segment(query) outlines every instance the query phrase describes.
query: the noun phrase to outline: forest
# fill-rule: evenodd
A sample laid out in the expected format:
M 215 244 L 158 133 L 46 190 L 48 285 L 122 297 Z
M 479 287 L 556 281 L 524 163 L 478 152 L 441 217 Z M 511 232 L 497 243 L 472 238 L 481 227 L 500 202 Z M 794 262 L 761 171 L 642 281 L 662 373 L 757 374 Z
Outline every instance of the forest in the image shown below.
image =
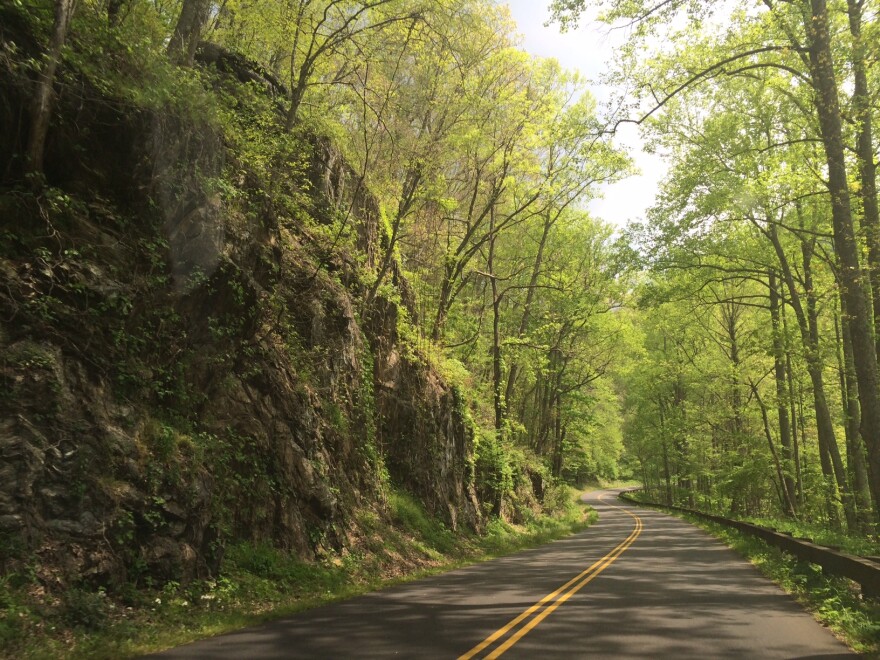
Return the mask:
M 506 4 L 488 0 L 4 0 L 0 4 L 0 400 L 0 481 L 1 568 L 8 575 L 21 573 L 24 551 L 113 592 L 217 576 L 242 547 L 275 548 L 312 562 L 357 547 L 399 498 L 411 498 L 446 530 L 484 533 L 497 524 L 523 524 L 562 505 L 567 486 L 632 479 L 655 501 L 844 537 L 875 555 L 880 499 L 880 226 L 875 123 L 880 113 L 880 5 L 874 0 L 552 0 L 547 21 L 564 32 L 589 21 L 627 36 L 602 78 L 612 97 L 598 104 L 584 75 L 526 52 Z M 591 202 L 638 169 L 616 135 L 624 124 L 636 124 L 648 151 L 662 155 L 669 170 L 647 215 L 621 228 L 589 211 Z M 3 617 L 0 638 L 22 632 Z
M 635 121 L 645 127 L 653 146 L 669 155 L 671 168 L 657 203 L 643 222 L 628 229 L 626 242 L 644 266 L 634 291 L 641 344 L 640 372 L 624 380 L 625 436 L 648 487 L 665 499 L 730 513 L 734 517 L 793 518 L 858 534 L 872 532 L 878 508 L 877 375 L 878 244 L 875 139 L 872 120 L 876 112 L 877 8 L 868 2 L 766 2 L 708 8 L 696 3 L 662 3 L 651 9 L 611 6 L 607 19 L 636 21 L 638 35 L 619 72 L 638 98 L 621 100 L 629 109 L 621 121 Z M 665 28 L 676 46 L 654 58 L 637 57 L 639 38 L 649 44 Z M 563 18 L 574 18 L 578 6 L 559 2 Z

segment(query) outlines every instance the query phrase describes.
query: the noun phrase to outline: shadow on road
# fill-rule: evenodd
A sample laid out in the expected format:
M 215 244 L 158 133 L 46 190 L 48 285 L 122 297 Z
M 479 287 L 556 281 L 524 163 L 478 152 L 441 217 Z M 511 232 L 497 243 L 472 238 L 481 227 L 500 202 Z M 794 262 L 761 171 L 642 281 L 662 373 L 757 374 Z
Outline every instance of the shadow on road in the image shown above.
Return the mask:
M 658 512 L 638 510 L 644 522 L 644 533 L 620 558 L 510 649 L 505 658 L 523 657 L 676 658 L 840 658 L 852 656 L 792 600 L 731 551 L 692 525 Z M 621 511 L 599 502 L 600 523 L 580 534 L 532 550 L 306 612 L 290 618 L 168 651 L 165 658 L 331 658 L 350 657 L 455 658 L 605 555 L 633 531 L 633 518 Z

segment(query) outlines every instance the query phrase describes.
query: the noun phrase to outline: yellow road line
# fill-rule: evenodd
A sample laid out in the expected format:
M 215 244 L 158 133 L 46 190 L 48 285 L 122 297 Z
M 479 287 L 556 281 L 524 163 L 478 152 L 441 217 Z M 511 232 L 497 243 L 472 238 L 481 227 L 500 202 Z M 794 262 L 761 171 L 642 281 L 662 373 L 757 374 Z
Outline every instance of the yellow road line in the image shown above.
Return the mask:
M 558 607 L 581 589 L 612 563 L 627 549 L 632 545 L 641 533 L 643 526 L 641 519 L 627 509 L 613 505 L 608 505 L 626 512 L 636 520 L 636 526 L 628 537 L 607 554 L 576 576 L 529 608 L 460 657 L 458 660 L 469 660 L 501 638 L 526 619 L 543 607 L 543 611 L 537 614 L 527 623 L 485 658 L 498 658 Z M 601 495 L 598 500 L 604 501 Z

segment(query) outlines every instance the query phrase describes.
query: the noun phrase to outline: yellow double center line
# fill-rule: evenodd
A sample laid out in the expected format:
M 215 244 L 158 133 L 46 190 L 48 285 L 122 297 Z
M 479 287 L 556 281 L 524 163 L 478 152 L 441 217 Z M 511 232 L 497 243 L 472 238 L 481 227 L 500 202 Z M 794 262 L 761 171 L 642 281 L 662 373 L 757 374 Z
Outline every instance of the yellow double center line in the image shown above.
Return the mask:
M 621 507 L 609 505 L 625 512 L 636 520 L 635 527 L 628 537 L 602 558 L 550 594 L 546 596 L 457 659 L 460 660 L 470 660 L 512 631 L 516 629 L 504 642 L 484 657 L 488 660 L 499 657 L 567 600 L 575 594 L 618 558 L 626 550 L 632 545 L 641 533 L 643 526 L 641 519 L 630 511 Z

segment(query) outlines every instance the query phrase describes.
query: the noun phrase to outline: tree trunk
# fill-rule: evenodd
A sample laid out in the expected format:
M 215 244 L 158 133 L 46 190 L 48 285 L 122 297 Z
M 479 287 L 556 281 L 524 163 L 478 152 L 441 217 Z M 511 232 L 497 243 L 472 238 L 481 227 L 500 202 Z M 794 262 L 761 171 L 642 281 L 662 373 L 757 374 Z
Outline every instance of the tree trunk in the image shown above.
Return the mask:
M 452 290 L 454 285 L 455 269 L 453 264 L 447 262 L 442 283 L 432 330 L 431 337 L 434 342 L 439 342 L 443 336 L 447 319 L 450 302 L 452 295 Z
M 768 445 L 777 475 L 777 479 L 779 486 L 776 488 L 782 509 L 786 514 L 796 518 L 795 503 L 785 485 L 785 481 L 782 464 L 774 443 L 770 427 L 769 417 L 766 406 L 761 397 L 757 386 L 752 382 L 751 388 L 760 409 L 765 437 L 768 441 Z
M 566 432 L 566 428 L 562 421 L 562 393 L 557 391 L 554 404 L 554 442 L 552 458 L 552 472 L 553 476 L 559 478 L 562 474 L 564 456 L 563 451 Z
M 422 180 L 421 168 L 411 167 L 405 175 L 397 211 L 391 223 L 391 234 L 385 246 L 379 246 L 384 248 L 383 258 L 376 275 L 376 279 L 365 297 L 365 306 L 367 307 L 371 304 L 395 260 L 395 250 L 399 241 L 402 222 L 411 211 L 416 199 L 416 192 Z
M 858 526 L 864 533 L 871 524 L 871 502 L 863 444 L 860 437 L 860 412 L 850 329 L 844 301 L 841 299 L 840 345 L 842 354 L 841 367 L 842 398 L 844 404 L 848 476 L 855 503 Z
M 791 464 L 792 454 L 792 441 L 791 426 L 787 403 L 786 385 L 787 381 L 784 340 L 780 316 L 780 299 L 775 271 L 771 270 L 769 274 L 769 299 L 771 319 L 775 382 L 776 388 L 776 398 L 782 468 L 780 475 L 785 496 L 792 516 L 797 516 L 797 502 L 795 484 L 792 474 Z
M 31 175 L 33 186 L 40 187 L 43 181 L 44 159 L 45 145 L 54 104 L 54 83 L 57 69 L 61 59 L 61 51 L 66 40 L 71 19 L 75 9 L 75 0 L 55 0 L 53 29 L 44 67 L 40 72 L 34 97 L 30 128 L 26 154 L 26 174 Z
M 800 398 L 796 397 L 794 375 L 790 352 L 785 352 L 787 384 L 787 390 L 789 401 L 793 455 L 795 471 L 797 502 L 803 506 L 804 498 L 801 459 L 798 438 L 798 426 L 797 403 Z M 781 309 L 781 313 L 783 328 L 786 336 L 788 336 L 787 325 L 787 319 L 784 305 Z
M 845 475 L 835 437 L 833 421 L 828 407 L 824 384 L 823 367 L 819 345 L 818 324 L 818 314 L 813 286 L 811 268 L 813 245 L 805 239 L 801 243 L 804 284 L 806 292 L 806 311 L 794 280 L 788 259 L 779 240 L 775 224 L 771 224 L 766 232 L 774 247 L 789 294 L 792 307 L 796 314 L 804 348 L 807 370 L 812 384 L 814 405 L 822 470 L 831 487 L 835 481 L 843 496 L 846 511 L 852 513 L 851 498 L 849 498 Z M 836 494 L 829 495 L 828 508 L 829 516 L 836 520 Z M 833 460 L 836 452 L 837 460 Z
M 288 109 L 286 113 L 285 126 L 285 132 L 290 133 L 296 125 L 299 109 L 302 104 L 306 89 L 307 79 L 299 80 L 291 86 Z
M 502 387 L 501 342 L 500 319 L 500 306 L 501 298 L 498 292 L 497 280 L 494 271 L 494 262 L 496 238 L 494 233 L 495 223 L 495 212 L 493 208 L 490 215 L 490 231 L 492 235 L 489 242 L 487 265 L 492 299 L 493 321 L 492 367 L 493 377 L 493 399 L 495 418 L 495 430 L 497 437 L 501 437 L 505 414 Z
M 665 409 L 665 404 L 662 395 L 658 395 L 658 403 L 663 462 L 663 475 L 665 483 L 665 502 L 668 506 L 673 504 L 673 496 L 667 436 Z
M 858 0 L 847 0 L 850 31 L 853 39 L 852 50 L 853 89 L 852 102 L 852 109 L 858 132 L 856 150 L 860 182 L 859 194 L 863 209 L 862 228 L 866 238 L 868 250 L 868 272 L 872 285 L 875 335 L 876 345 L 880 348 L 880 211 L 878 207 L 876 173 L 876 164 L 874 160 L 871 106 L 865 59 L 866 47 L 861 31 L 863 3 Z
M 817 432 L 823 473 L 829 482 L 829 498 L 828 505 L 829 515 L 833 521 L 837 519 L 836 505 L 838 492 L 842 500 L 848 527 L 853 530 L 856 525 L 854 508 L 828 405 L 825 390 L 819 339 L 818 318 L 818 306 L 812 278 L 812 265 L 813 244 L 802 240 L 803 270 L 804 284 L 807 302 L 808 345 L 807 352 L 808 369 L 813 385 L 817 417 Z
M 202 32 L 209 16 L 211 4 L 211 0 L 183 0 L 180 14 L 174 31 L 168 45 L 167 52 L 172 61 L 182 66 L 188 67 L 193 65 L 195 55 Z
M 873 322 L 864 288 L 850 203 L 838 94 L 833 62 L 826 0 L 810 0 L 810 11 L 805 17 L 805 29 L 809 42 L 809 56 L 812 82 L 816 93 L 815 103 L 828 169 L 828 185 L 831 201 L 835 251 L 839 262 L 842 291 L 851 320 L 851 332 L 854 354 L 859 355 L 855 363 L 862 412 L 861 425 L 862 435 L 868 450 L 869 477 L 875 512 L 880 512 L 880 397 L 878 391 L 877 354 L 873 334 Z
M 123 9 L 129 4 L 129 0 L 109 0 L 107 7 L 107 11 L 108 25 L 111 27 L 118 27 L 121 23 L 123 19 Z
M 542 234 L 533 265 L 529 285 L 526 291 L 526 297 L 520 322 L 517 337 L 522 338 L 526 333 L 530 319 L 532 305 L 543 262 L 543 256 L 547 239 L 556 219 L 547 216 L 544 222 Z M 512 400 L 513 391 L 519 372 L 519 365 L 513 361 L 509 370 L 505 392 L 505 398 L 508 402 Z

